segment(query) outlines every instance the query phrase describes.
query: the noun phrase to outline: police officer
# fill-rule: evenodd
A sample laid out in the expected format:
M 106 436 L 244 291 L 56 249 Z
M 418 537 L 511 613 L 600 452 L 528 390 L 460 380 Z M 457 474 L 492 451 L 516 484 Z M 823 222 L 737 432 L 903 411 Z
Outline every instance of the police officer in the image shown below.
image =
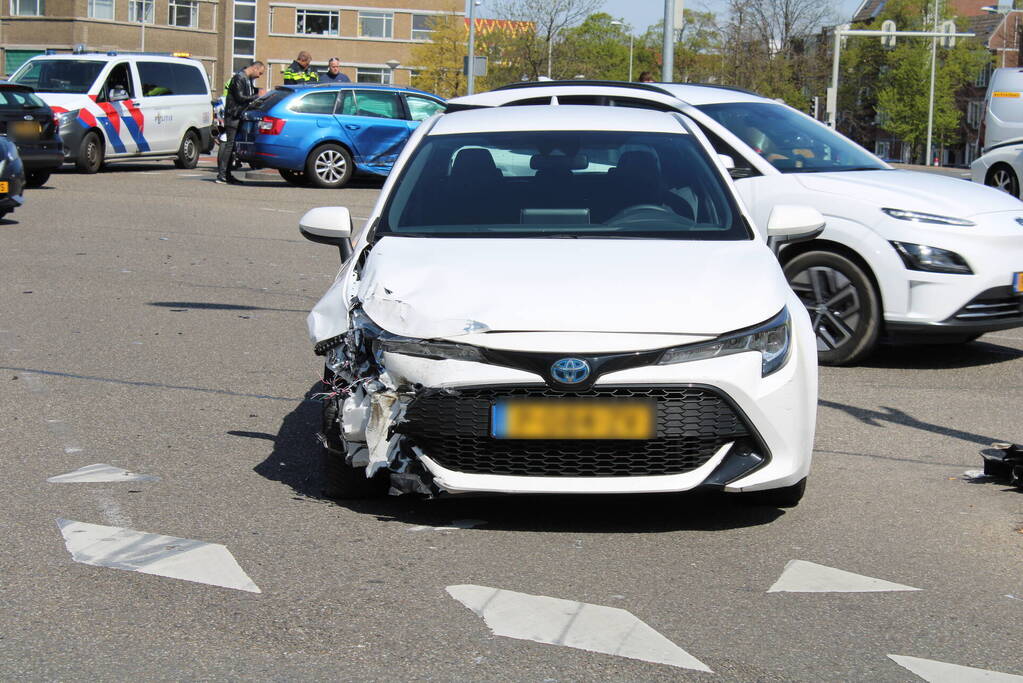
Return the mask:
M 225 100 L 224 115 L 224 123 L 226 139 L 221 145 L 218 154 L 218 171 L 216 182 L 221 184 L 238 182 L 231 173 L 235 140 L 242 114 L 247 106 L 257 98 L 257 92 L 253 82 L 264 73 L 265 68 L 262 62 L 255 61 L 247 67 L 235 73 L 229 82 L 227 96 Z
M 301 51 L 293 62 L 282 71 L 283 81 L 283 85 L 305 85 L 317 83 L 319 79 L 318 73 L 310 68 L 311 56 L 309 52 L 305 51 Z

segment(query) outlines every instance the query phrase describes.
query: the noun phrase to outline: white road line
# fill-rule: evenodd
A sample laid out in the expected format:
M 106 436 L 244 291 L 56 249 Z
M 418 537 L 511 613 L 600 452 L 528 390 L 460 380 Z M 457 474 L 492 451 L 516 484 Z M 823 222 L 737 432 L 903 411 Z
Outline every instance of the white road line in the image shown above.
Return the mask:
M 558 645 L 706 672 L 712 672 L 708 667 L 630 613 L 621 609 L 549 597 L 532 595 L 476 585 L 456 585 L 445 588 L 450 595 L 484 619 L 485 623 L 496 635 L 548 644 Z
M 449 526 L 439 526 L 437 527 L 425 525 L 411 527 L 406 531 L 415 532 L 427 530 L 438 531 L 444 531 L 464 529 L 472 529 L 486 524 L 486 520 L 464 519 L 462 520 L 453 520 Z
M 916 591 L 920 589 L 853 573 L 801 560 L 791 560 L 787 564 L 781 576 L 767 592 L 872 592 L 895 591 Z
M 1023 683 L 1023 676 L 1016 675 L 969 667 L 913 657 L 889 654 L 888 657 L 901 666 L 907 669 L 929 683 Z
M 31 373 L 20 372 L 18 378 L 24 382 L 24 386 L 30 391 L 34 393 L 45 393 L 46 388 L 41 376 Z
M 207 174 L 178 174 L 178 177 L 188 178 L 193 177 L 202 177 L 206 175 Z
M 239 566 L 230 551 L 223 545 L 144 532 L 119 527 L 99 525 L 58 518 L 57 523 L 64 538 L 66 546 L 74 561 L 89 565 L 131 571 L 257 593 L 262 592 Z
M 95 463 L 64 474 L 54 476 L 47 479 L 48 483 L 95 483 L 157 481 L 159 477 L 133 473 L 121 468 L 102 463 Z
M 105 520 L 109 523 L 123 527 L 128 527 L 133 526 L 131 519 L 123 512 L 119 504 L 106 493 L 101 492 L 96 495 L 96 499 Z
M 289 214 L 295 214 L 299 212 L 292 210 L 280 209 L 268 207 L 259 207 L 259 210 L 274 212 L 284 213 Z

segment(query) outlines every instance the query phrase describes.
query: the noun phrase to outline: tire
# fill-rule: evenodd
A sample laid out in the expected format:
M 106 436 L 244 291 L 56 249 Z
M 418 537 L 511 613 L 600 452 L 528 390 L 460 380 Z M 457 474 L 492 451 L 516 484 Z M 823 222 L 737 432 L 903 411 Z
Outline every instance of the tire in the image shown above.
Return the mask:
M 9 212 L 6 210 L 0 210 L 0 220 L 2 220 Z
M 1016 174 L 1011 167 L 1005 164 L 996 164 L 989 172 L 985 180 L 985 184 L 1008 193 L 1018 198 L 1020 197 L 1020 188 L 1019 181 Z
M 330 143 L 314 149 L 307 159 L 305 170 L 305 175 L 309 182 L 316 187 L 333 189 L 340 188 L 347 184 L 353 174 L 353 164 L 351 156 L 348 151 L 338 145 Z
M 341 435 L 337 419 L 339 405 L 337 401 L 328 399 L 324 403 L 322 432 L 325 443 L 323 454 L 324 496 L 336 499 L 364 499 L 381 497 L 387 493 L 389 486 L 389 475 L 386 471 L 378 473 L 371 478 L 366 478 L 364 468 L 349 466 L 346 461 L 346 445 Z
M 38 188 L 43 186 L 47 182 L 51 175 L 51 172 L 47 171 L 31 171 L 26 173 L 26 186 L 30 188 Z
M 308 186 L 308 182 L 305 173 L 301 171 L 296 171 L 289 169 L 278 169 L 280 176 L 290 185 L 298 187 L 304 187 Z
M 101 169 L 104 159 L 104 151 L 102 141 L 97 133 L 93 132 L 89 132 L 82 139 L 75 162 L 77 169 L 86 174 L 92 174 L 97 172 Z
M 178 168 L 183 169 L 195 169 L 198 163 L 200 154 L 200 142 L 199 137 L 194 130 L 188 130 L 183 137 L 178 150 L 177 157 L 174 161 L 174 165 Z
M 823 251 L 809 251 L 795 256 L 784 265 L 784 273 L 790 285 L 809 312 L 817 342 L 818 360 L 821 365 L 849 365 L 866 357 L 876 346 L 881 326 L 881 310 L 880 299 L 871 279 L 857 263 L 840 254 Z
M 805 478 L 795 484 L 787 487 L 740 494 L 744 502 L 751 505 L 790 508 L 797 506 L 805 494 L 806 478 Z

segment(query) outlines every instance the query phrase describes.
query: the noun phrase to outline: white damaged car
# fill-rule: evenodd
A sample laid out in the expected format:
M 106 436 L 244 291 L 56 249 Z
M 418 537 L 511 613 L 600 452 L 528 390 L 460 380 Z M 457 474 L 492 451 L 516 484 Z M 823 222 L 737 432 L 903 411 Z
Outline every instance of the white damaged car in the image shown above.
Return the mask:
M 783 507 L 799 503 L 810 467 L 817 401 L 816 342 L 807 313 L 733 189 L 725 164 L 688 116 L 650 111 L 593 107 L 524 106 L 441 114 L 421 124 L 401 155 L 368 221 L 354 241 L 350 213 L 343 207 L 314 208 L 299 221 L 302 235 L 340 248 L 344 262 L 337 279 L 308 317 L 309 331 L 317 353 L 326 357 L 323 433 L 328 496 L 347 498 L 386 493 L 643 493 L 715 489 Z M 812 238 L 824 228 L 824 218 L 812 207 L 778 205 L 762 230 L 780 242 Z

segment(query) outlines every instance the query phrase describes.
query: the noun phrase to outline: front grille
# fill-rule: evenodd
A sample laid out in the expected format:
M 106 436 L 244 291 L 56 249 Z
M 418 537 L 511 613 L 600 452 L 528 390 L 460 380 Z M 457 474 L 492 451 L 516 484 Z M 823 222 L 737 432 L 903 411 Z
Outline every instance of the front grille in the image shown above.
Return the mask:
M 994 321 L 1019 317 L 1023 316 L 1020 304 L 1020 297 L 1014 293 L 1010 287 L 999 287 L 984 291 L 960 309 L 952 318 L 966 322 L 973 322 Z
M 412 402 L 398 431 L 406 435 L 427 455 L 445 468 L 464 473 L 529 476 L 619 477 L 676 474 L 692 471 L 707 462 L 724 444 L 752 433 L 742 416 L 721 394 L 707 387 L 596 387 L 588 391 L 568 394 L 542 385 L 461 389 L 452 394 L 437 393 L 419 396 Z M 648 440 L 523 440 L 491 438 L 491 408 L 497 400 L 512 398 L 645 398 L 657 402 L 656 436 Z

